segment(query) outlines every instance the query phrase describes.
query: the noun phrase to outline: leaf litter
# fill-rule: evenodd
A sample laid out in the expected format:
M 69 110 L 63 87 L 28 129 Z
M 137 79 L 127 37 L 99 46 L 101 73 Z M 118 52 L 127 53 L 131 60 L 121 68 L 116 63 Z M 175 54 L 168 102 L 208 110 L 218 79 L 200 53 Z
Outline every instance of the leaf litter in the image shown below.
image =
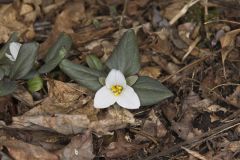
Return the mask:
M 176 1 L 178 0 L 165 1 L 161 0 L 119 1 L 102 0 L 98 1 L 85 1 L 79 0 L 69 1 L 63 0 L 47 1 L 32 1 L 24 0 L 0 5 L 0 13 L 2 18 L 0 22 L 1 44 L 6 43 L 11 33 L 17 31 L 20 35 L 20 41 L 25 42 L 36 40 L 40 43 L 40 51 L 38 57 L 40 61 L 44 58 L 48 48 L 54 43 L 61 32 L 69 34 L 73 40 L 74 47 L 70 52 L 69 57 L 72 61 L 83 64 L 87 55 L 93 54 L 104 62 L 109 57 L 124 31 L 128 28 L 133 28 L 137 33 L 142 69 L 138 75 L 152 77 L 161 81 L 174 92 L 174 97 L 152 106 L 144 107 L 134 111 L 114 107 L 102 110 L 94 109 L 93 104 L 93 92 L 72 82 L 57 69 L 45 75 L 43 89 L 34 93 L 28 91 L 24 82 L 12 96 L 0 97 L 0 125 L 1 130 L 0 139 L 1 157 L 7 159 L 92 159 L 96 158 L 115 159 L 156 159 L 160 157 L 175 159 L 238 159 L 240 155 L 239 142 L 240 138 L 239 95 L 239 16 L 237 1 L 232 0 L 224 1 L 206 0 Z

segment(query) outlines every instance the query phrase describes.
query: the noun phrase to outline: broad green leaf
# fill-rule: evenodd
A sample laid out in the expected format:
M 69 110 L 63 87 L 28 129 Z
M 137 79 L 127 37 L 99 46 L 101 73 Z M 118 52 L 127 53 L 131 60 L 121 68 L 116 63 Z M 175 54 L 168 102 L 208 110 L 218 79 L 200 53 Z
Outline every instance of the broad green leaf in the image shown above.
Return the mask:
M 157 103 L 166 98 L 173 96 L 173 93 L 163 85 L 157 80 L 153 79 L 149 77 L 139 77 L 136 83 L 132 86 L 135 91 L 139 97 L 140 98 L 141 106 L 152 105 Z
M 1 80 L 0 83 L 0 96 L 3 96 L 8 95 L 12 93 L 16 90 L 17 86 L 17 85 L 15 81 L 7 81 Z
M 39 44 L 34 42 L 30 43 L 24 43 L 20 49 L 19 53 L 10 73 L 10 78 L 13 79 L 20 79 L 26 75 L 32 68 L 34 64 L 36 58 L 38 47 L 39 49 Z
M 55 57 L 55 58 L 49 61 L 42 66 L 41 67 L 38 71 L 40 73 L 47 73 L 54 69 L 59 63 L 63 60 L 67 53 L 67 51 L 64 47 L 58 52 L 60 53 L 56 56 Z
M 28 80 L 32 79 L 39 74 L 38 71 L 37 71 L 34 69 L 30 70 L 24 77 L 20 78 L 24 80 Z
M 38 75 L 35 76 L 35 77 L 29 80 L 28 80 L 27 84 L 28 86 L 28 90 L 33 93 L 34 92 L 36 92 L 42 89 L 43 85 L 43 81 L 41 77 Z
M 59 66 L 61 70 L 73 80 L 77 82 L 83 86 L 84 86 L 90 89 L 95 91 L 99 89 L 101 86 L 100 82 L 99 81 L 99 77 L 103 77 L 105 75 L 100 72 L 96 70 L 94 70 L 90 68 L 77 64 L 75 64 L 70 61 L 66 59 L 65 59 L 63 60 L 62 60 Z
M 0 65 L 0 71 L 2 75 L 3 73 L 3 76 L 8 76 L 10 72 L 10 65 Z M 1 78 L 0 77 L 0 79 L 1 79 Z
M 13 32 L 6 44 L 0 49 L 0 58 L 1 60 L 4 56 L 5 58 L 5 53 L 8 52 L 9 52 L 9 44 L 12 42 L 16 42 L 18 39 L 18 33 L 17 32 Z
M 125 76 L 130 76 L 135 74 L 139 71 L 140 67 L 140 60 L 138 47 L 137 43 L 137 39 L 133 30 L 129 30 L 127 31 L 126 31 L 115 49 L 114 49 L 113 53 L 107 61 L 106 63 L 109 68 L 112 69 L 117 69 L 121 71 Z
M 0 80 L 2 80 L 5 74 L 4 70 L 1 68 L 0 69 Z
M 54 69 L 62 60 L 67 54 L 68 53 L 70 49 L 72 44 L 72 40 L 71 37 L 64 33 L 61 33 L 58 38 L 54 45 L 49 49 L 46 56 L 44 60 L 45 64 L 39 69 L 39 73 L 47 73 Z
M 126 81 L 129 86 L 131 86 L 136 83 L 137 79 L 138 81 L 138 76 L 136 75 L 132 75 L 134 76 L 130 76 L 126 78 Z
M 96 70 L 102 71 L 103 69 L 103 65 L 100 59 L 94 55 L 89 55 L 86 57 L 86 61 L 89 67 Z

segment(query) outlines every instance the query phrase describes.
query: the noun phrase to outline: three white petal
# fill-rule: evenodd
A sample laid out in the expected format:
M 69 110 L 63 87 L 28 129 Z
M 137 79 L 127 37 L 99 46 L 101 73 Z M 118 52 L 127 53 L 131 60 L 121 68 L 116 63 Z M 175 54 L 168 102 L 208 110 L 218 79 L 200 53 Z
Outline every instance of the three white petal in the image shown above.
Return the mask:
M 124 76 L 121 71 L 114 69 L 112 69 L 108 75 L 105 81 L 106 85 L 99 89 L 96 94 L 94 100 L 94 107 L 97 108 L 106 108 L 114 104 L 115 102 L 121 106 L 128 109 L 138 109 L 140 106 L 140 101 L 138 96 L 134 90 L 133 89 L 133 88 L 127 85 L 126 80 Z M 122 92 L 118 95 L 117 96 L 112 92 L 111 87 L 117 85 L 122 86 L 123 88 Z
M 5 52 L 5 56 L 11 60 L 12 61 L 16 61 L 20 48 L 22 44 L 15 42 L 11 42 L 9 46 L 10 52 L 10 54 L 6 53 Z

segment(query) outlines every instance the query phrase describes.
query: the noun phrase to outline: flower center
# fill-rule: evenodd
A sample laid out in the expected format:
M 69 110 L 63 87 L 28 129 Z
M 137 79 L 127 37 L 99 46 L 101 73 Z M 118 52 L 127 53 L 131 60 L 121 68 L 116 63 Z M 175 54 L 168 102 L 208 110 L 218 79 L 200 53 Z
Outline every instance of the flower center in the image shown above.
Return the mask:
M 121 93 L 123 89 L 123 87 L 119 85 L 113 85 L 111 88 L 111 90 L 115 96 L 119 96 Z

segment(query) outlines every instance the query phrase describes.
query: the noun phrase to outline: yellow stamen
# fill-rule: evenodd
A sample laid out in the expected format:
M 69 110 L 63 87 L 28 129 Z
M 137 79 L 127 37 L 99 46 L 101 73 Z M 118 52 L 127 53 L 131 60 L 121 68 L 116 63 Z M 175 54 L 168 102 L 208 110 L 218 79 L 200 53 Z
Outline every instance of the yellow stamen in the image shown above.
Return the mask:
M 121 93 L 123 89 L 123 87 L 119 85 L 115 85 L 111 87 L 111 90 L 115 96 L 119 96 Z

